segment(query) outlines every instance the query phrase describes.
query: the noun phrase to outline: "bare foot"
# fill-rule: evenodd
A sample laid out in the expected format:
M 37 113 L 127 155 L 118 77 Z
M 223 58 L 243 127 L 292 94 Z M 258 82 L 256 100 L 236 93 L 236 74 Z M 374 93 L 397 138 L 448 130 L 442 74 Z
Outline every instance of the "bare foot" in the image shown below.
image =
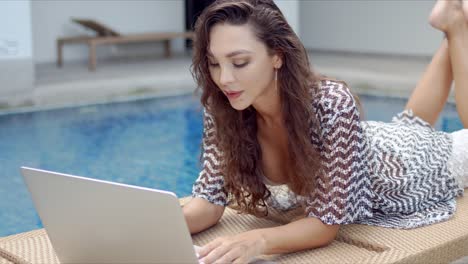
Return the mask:
M 462 0 L 462 5 L 464 16 L 466 21 L 468 22 L 468 0 Z
M 440 30 L 448 34 L 453 26 L 461 23 L 465 23 L 465 17 L 463 13 L 466 11 L 468 12 L 468 7 L 466 7 L 468 4 L 468 0 L 464 0 L 466 5 L 462 5 L 462 0 L 441 0 L 437 0 L 437 1 L 429 17 L 429 21 L 431 25 L 435 28 Z

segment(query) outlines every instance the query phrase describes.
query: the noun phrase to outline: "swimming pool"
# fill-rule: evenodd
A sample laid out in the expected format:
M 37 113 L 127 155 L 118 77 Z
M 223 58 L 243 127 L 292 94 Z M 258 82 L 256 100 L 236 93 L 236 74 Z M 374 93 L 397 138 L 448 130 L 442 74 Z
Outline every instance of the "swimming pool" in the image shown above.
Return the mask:
M 123 183 L 173 191 L 180 197 L 191 194 L 191 185 L 198 175 L 199 168 L 198 164 L 202 131 L 202 113 L 198 98 L 189 95 L 181 96 L 65 108 L 22 113 L 0 114 L 0 237 L 42 227 L 19 171 L 19 166 L 27 166 Z M 370 96 L 361 96 L 366 119 L 388 121 L 404 107 L 405 100 Z M 451 131 L 462 128 L 453 105 L 447 105 L 441 118 L 435 127 L 440 130 Z

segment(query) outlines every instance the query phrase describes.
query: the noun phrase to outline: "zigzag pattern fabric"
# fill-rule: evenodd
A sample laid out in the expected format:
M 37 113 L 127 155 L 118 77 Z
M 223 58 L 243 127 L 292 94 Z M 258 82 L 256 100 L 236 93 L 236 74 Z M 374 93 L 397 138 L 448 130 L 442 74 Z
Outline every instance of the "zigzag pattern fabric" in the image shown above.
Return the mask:
M 213 117 L 204 109 L 203 125 L 204 129 L 203 133 L 202 152 L 202 169 L 197 180 L 194 184 L 192 190 L 192 197 L 199 197 L 205 199 L 214 204 L 225 206 L 228 206 L 228 195 L 223 188 L 224 184 L 224 178 L 220 166 L 222 158 L 222 154 L 216 143 L 216 130 L 214 124 Z
M 371 172 L 372 189 L 376 195 L 374 202 L 375 211 L 373 219 L 366 219 L 365 223 L 391 227 L 399 225 L 405 228 L 413 228 L 445 220 L 451 217 L 455 211 L 456 206 L 455 197 L 463 194 L 462 186 L 459 186 L 449 168 L 448 164 L 452 151 L 452 139 L 450 135 L 444 132 L 435 131 L 428 123 L 416 116 L 408 109 L 395 116 L 391 123 L 387 123 L 372 121 L 362 122 L 368 141 L 372 147 L 368 159 Z
M 303 206 L 308 217 L 315 217 L 327 224 L 346 224 L 355 223 L 405 229 L 428 225 L 449 219 L 456 210 L 456 197 L 463 194 L 463 187 L 458 185 L 447 164 L 452 152 L 452 138 L 450 134 L 436 131 L 425 121 L 415 116 L 409 109 L 399 114 L 389 123 L 370 121 L 361 121 L 357 105 L 350 91 L 343 83 L 328 80 L 321 82 L 319 89 L 315 92 L 312 104 L 320 124 L 319 132 L 311 128 L 309 131 L 312 143 L 319 149 L 324 163 L 323 169 L 316 177 L 316 191 L 308 197 L 290 195 L 287 185 L 274 187 L 266 181 L 266 187 L 279 197 L 272 197 L 267 201 L 268 205 L 283 210 Z M 216 146 L 216 133 L 211 115 L 204 111 L 203 168 L 193 187 L 193 196 L 203 198 L 215 204 L 227 206 L 227 194 L 223 188 L 224 181 L 220 165 L 222 154 Z
M 323 170 L 316 175 L 316 190 L 310 197 L 305 198 L 306 204 L 305 209 L 308 216 L 317 218 L 327 224 L 348 224 L 364 218 L 372 217 L 372 197 L 370 177 L 366 157 L 369 150 L 360 121 L 360 114 L 354 98 L 348 89 L 343 89 L 344 84 L 327 81 L 321 85 L 316 93 L 312 104 L 318 118 L 320 131 L 309 130 L 312 142 L 316 145 L 320 153 L 323 164 Z

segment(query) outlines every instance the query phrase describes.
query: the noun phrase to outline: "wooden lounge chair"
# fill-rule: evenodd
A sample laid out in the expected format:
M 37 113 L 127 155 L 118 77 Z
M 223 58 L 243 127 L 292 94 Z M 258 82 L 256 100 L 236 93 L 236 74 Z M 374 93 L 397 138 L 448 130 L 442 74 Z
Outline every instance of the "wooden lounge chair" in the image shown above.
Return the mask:
M 348 225 L 341 227 L 338 237 L 333 243 L 326 247 L 298 252 L 290 254 L 267 256 L 263 256 L 264 259 L 278 263 L 380 263 L 448 263 L 468 255 L 468 197 L 465 196 L 457 199 L 457 212 L 453 218 L 445 222 L 411 230 L 401 230 L 361 225 Z M 7 237 L 0 238 L 0 263 L 59 263 L 44 229 L 32 231 Z M 263 228 L 276 226 L 290 222 L 300 215 L 296 209 L 287 213 L 271 212 L 269 218 L 261 219 L 248 215 L 240 215 L 230 208 L 226 208 L 225 212 L 219 223 L 213 227 L 192 237 L 195 244 L 202 246 L 218 236 L 230 235 L 257 228 Z M 190 198 L 182 198 L 181 204 L 187 203 Z
M 71 20 L 95 32 L 97 36 L 92 36 L 84 35 L 86 36 L 65 37 L 57 39 L 57 66 L 61 67 L 63 63 L 63 46 L 66 44 L 86 44 L 89 48 L 89 70 L 93 72 L 96 68 L 96 47 L 99 45 L 128 43 L 147 42 L 164 42 L 165 56 L 167 58 L 171 56 L 171 50 L 170 41 L 177 38 L 193 39 L 194 35 L 193 32 L 165 32 L 151 33 L 129 34 L 121 34 L 107 26 L 94 20 L 80 19 L 74 18 Z

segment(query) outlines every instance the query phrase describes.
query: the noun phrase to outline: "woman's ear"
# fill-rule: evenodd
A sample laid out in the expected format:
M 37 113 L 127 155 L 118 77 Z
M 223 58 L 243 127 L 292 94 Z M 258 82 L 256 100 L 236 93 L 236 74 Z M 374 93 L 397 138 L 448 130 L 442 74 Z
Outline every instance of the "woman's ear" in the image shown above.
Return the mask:
M 282 56 L 279 54 L 275 54 L 273 57 L 273 64 L 274 68 L 279 69 L 282 67 L 283 61 Z

